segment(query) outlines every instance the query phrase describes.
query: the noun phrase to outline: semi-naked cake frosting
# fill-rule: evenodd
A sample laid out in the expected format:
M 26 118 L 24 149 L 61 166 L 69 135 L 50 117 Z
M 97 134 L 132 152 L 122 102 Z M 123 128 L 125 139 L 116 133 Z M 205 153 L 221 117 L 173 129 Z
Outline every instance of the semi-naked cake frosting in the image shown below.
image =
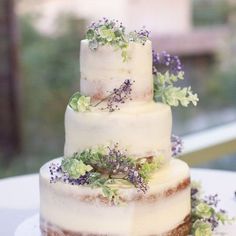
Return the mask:
M 134 40 L 129 41 L 125 52 L 128 56 L 125 61 L 120 49 L 114 49 L 113 45 L 102 43 L 95 49 L 91 49 L 91 39 L 81 40 L 80 65 L 81 74 L 80 83 L 80 94 L 90 99 L 90 108 L 81 110 L 75 109 L 69 104 L 66 109 L 65 118 L 65 139 L 64 156 L 53 160 L 45 164 L 40 170 L 40 228 L 43 236 L 69 236 L 90 235 L 145 236 L 152 235 L 185 236 L 189 234 L 191 205 L 190 198 L 190 177 L 188 165 L 182 161 L 172 158 L 171 141 L 172 116 L 170 105 L 153 101 L 152 44 L 148 39 L 141 43 Z M 117 181 L 115 176 L 111 186 L 119 191 L 120 204 L 114 204 L 113 199 L 106 196 L 101 188 L 75 182 L 52 177 L 54 169 L 65 171 L 61 165 L 74 156 L 81 153 L 85 150 L 103 145 L 107 146 L 115 144 L 125 150 L 127 156 L 137 164 L 136 168 L 141 169 L 145 162 L 148 166 L 155 157 L 161 157 L 159 167 L 153 172 L 148 181 L 148 186 L 145 192 L 139 190 L 133 185 L 126 181 Z M 129 92 L 129 99 L 121 102 L 113 109 L 107 108 L 107 100 L 127 80 L 132 84 L 132 88 Z M 92 163 L 81 178 L 87 176 L 93 167 Z M 108 172 L 101 170 L 102 175 Z M 64 177 L 72 177 L 64 173 Z

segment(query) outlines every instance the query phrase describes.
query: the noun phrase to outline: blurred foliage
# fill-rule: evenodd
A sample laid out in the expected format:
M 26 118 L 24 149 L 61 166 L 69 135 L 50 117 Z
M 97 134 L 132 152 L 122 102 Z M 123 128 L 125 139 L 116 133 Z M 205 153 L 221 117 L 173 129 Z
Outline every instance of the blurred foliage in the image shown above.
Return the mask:
M 52 35 L 46 35 L 39 32 L 34 26 L 38 18 L 27 15 L 19 19 L 19 24 L 21 36 L 20 49 L 20 57 L 22 84 L 22 101 L 21 105 L 23 133 L 23 151 L 21 156 L 14 158 L 10 166 L 4 166 L 0 156 L 0 177 L 10 175 L 14 173 L 22 174 L 28 172 L 37 171 L 41 164 L 50 158 L 62 155 L 64 144 L 64 114 L 66 106 L 71 95 L 79 89 L 79 54 L 80 40 L 82 39 L 84 30 L 84 21 L 71 16 L 61 15 L 57 21 L 58 24 L 56 33 Z
M 228 17 L 229 9 L 227 0 L 192 0 L 193 8 L 193 24 L 196 26 L 204 26 L 211 25 L 222 24 L 226 23 Z
M 27 16 L 21 19 L 22 44 L 21 49 L 21 57 L 23 85 L 23 122 L 25 133 L 25 151 L 32 154 L 42 152 L 53 155 L 60 155 L 63 149 L 64 135 L 63 121 L 65 108 L 69 98 L 74 91 L 78 90 L 79 82 L 79 48 L 81 37 L 81 27 L 83 27 L 83 21 L 78 21 L 71 16 L 64 16 L 59 18 L 58 25 L 59 33 L 55 35 L 42 35 L 32 26 L 32 17 Z
M 21 155 L 16 157 L 8 166 L 5 166 L 0 155 L 0 177 L 33 172 L 37 172 L 40 166 L 47 160 L 54 158 L 63 154 L 64 140 L 64 114 L 66 106 L 70 97 L 79 87 L 79 51 L 80 41 L 84 34 L 85 26 L 85 22 L 74 17 L 64 15 L 57 18 L 57 29 L 55 33 L 51 35 L 46 35 L 39 32 L 35 27 L 36 17 L 28 16 L 19 19 L 19 23 L 21 35 L 20 50 L 20 56 L 22 84 L 22 103 L 23 151 Z M 224 109 L 228 108 L 235 113 L 236 93 L 235 94 L 236 82 L 236 63 L 227 68 L 222 70 L 222 66 L 210 57 L 203 56 L 202 58 L 192 57 L 183 58 L 186 72 L 186 80 L 184 86 L 191 84 L 195 91 L 199 94 L 200 100 L 199 104 L 196 109 L 194 106 L 187 109 L 173 109 L 174 117 L 174 131 L 178 134 L 182 134 L 198 130 L 207 126 L 222 123 L 220 116 L 224 116 Z M 203 4 L 208 0 L 195 0 L 193 4 L 200 4 L 194 8 L 194 17 L 196 25 L 205 25 L 215 23 L 221 23 L 225 21 L 225 13 L 215 14 L 211 12 L 213 8 Z M 220 55 L 219 59 L 227 64 L 232 61 L 230 58 L 235 57 L 235 50 L 229 49 L 234 54 L 224 54 Z M 213 2 L 221 9 L 215 10 L 221 12 L 224 8 L 217 2 L 225 2 L 223 1 L 215 0 L 208 2 Z M 225 44 L 230 48 L 232 41 Z M 205 13 L 200 13 L 200 7 Z M 215 16 L 211 18 L 212 13 Z

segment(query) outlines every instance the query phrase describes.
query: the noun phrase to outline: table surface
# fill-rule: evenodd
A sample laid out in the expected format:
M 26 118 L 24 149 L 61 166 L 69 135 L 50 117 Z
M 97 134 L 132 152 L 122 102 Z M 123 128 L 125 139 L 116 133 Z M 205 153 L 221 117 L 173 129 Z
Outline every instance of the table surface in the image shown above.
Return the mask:
M 18 225 L 27 218 L 37 213 L 39 208 L 39 198 L 38 177 L 37 174 L 28 175 L 3 179 L 0 180 L 0 236 L 13 236 Z M 236 172 L 214 170 L 202 169 L 191 169 L 191 174 L 192 180 L 201 181 L 205 195 L 218 193 L 221 200 L 220 206 L 228 211 L 229 215 L 236 216 L 236 199 L 234 193 L 236 190 Z M 234 225 L 221 228 L 225 231 L 225 235 L 232 236 L 236 236 L 236 222 Z

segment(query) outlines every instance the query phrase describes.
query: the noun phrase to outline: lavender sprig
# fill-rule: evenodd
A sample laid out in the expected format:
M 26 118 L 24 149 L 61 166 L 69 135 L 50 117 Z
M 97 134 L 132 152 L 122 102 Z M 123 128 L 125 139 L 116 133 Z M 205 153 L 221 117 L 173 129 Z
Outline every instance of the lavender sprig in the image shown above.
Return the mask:
M 108 97 L 107 102 L 107 107 L 104 109 L 108 109 L 110 113 L 111 112 L 112 112 L 118 109 L 119 109 L 118 104 L 124 104 L 126 100 L 132 100 L 131 96 L 132 88 L 131 89 L 133 82 L 132 84 L 131 80 L 127 79 L 128 80 L 125 80 L 123 84 L 117 89 L 115 88 L 113 91 L 112 95 Z
M 179 136 L 173 135 L 171 137 L 171 143 L 172 157 L 174 157 L 178 156 L 182 153 L 183 145 L 182 139 Z
M 205 195 L 204 202 L 210 206 L 218 207 L 218 202 L 219 204 L 220 200 L 218 196 L 218 194 L 213 194 L 215 195 L 210 195 L 206 196 Z
M 128 172 L 127 180 L 135 186 L 136 188 L 144 193 L 146 193 L 146 192 L 148 188 L 147 184 L 142 177 L 139 172 L 135 167 L 131 168 L 130 168 Z
M 124 104 L 127 100 L 132 100 L 131 95 L 133 82 L 129 79 L 126 79 L 121 85 L 119 88 L 114 88 L 112 92 L 106 97 L 100 101 L 96 104 L 93 106 L 95 107 L 102 103 L 102 102 L 107 101 L 107 104 L 105 108 L 101 108 L 104 110 L 109 110 L 107 111 L 112 112 L 120 109 L 118 105 L 120 104 Z

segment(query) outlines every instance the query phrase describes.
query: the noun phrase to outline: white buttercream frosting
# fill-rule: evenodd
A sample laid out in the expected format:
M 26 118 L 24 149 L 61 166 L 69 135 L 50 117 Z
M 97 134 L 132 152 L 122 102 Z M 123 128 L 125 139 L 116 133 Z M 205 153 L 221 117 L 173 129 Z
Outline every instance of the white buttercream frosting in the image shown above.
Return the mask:
M 172 160 L 155 173 L 149 184 L 150 188 L 146 196 L 153 194 L 160 196 L 155 202 L 141 201 L 132 201 L 127 204 L 116 206 L 105 205 L 99 202 L 92 203 L 81 200 L 81 196 L 93 196 L 101 192 L 99 189 L 93 189 L 83 186 L 74 186 L 60 182 L 54 183 L 49 183 L 50 177 L 49 168 L 50 162 L 44 165 L 40 171 L 40 212 L 41 216 L 45 221 L 63 229 L 77 232 L 129 236 L 150 235 L 158 235 L 169 231 L 177 227 L 190 212 L 190 188 L 189 186 L 168 196 L 163 193 L 168 190 L 175 187 L 187 178 L 189 178 L 189 169 L 186 163 L 179 160 Z M 133 194 L 137 194 L 136 189 L 132 188 L 128 188 L 120 185 L 120 194 L 126 198 L 132 198 Z M 56 159 L 51 162 L 60 162 L 60 159 Z
M 145 157 L 153 155 L 163 155 L 167 161 L 171 155 L 170 141 L 172 121 L 170 107 L 164 104 L 151 102 L 145 102 L 125 106 L 120 111 L 110 112 L 102 112 L 99 110 L 90 111 L 82 113 L 73 111 L 68 105 L 65 116 L 65 142 L 64 155 L 67 157 L 76 152 L 80 152 L 87 148 L 93 147 L 99 145 L 105 145 L 112 142 L 114 143 L 118 142 L 121 148 L 127 149 L 128 154 L 135 157 Z
M 140 43 L 130 42 L 128 48 L 128 60 L 124 62 L 121 54 L 121 50 L 115 50 L 114 47 L 108 45 L 100 46 L 95 50 L 91 50 L 88 45 L 88 40 L 81 40 L 80 65 L 80 70 L 81 74 L 80 79 L 80 89 L 82 94 L 92 97 L 93 100 L 104 98 L 115 88 L 118 88 L 127 78 L 135 82 L 132 87 L 132 96 L 133 100 L 145 101 L 151 101 L 153 97 L 153 87 L 152 64 L 152 46 L 149 40 L 143 45 Z

